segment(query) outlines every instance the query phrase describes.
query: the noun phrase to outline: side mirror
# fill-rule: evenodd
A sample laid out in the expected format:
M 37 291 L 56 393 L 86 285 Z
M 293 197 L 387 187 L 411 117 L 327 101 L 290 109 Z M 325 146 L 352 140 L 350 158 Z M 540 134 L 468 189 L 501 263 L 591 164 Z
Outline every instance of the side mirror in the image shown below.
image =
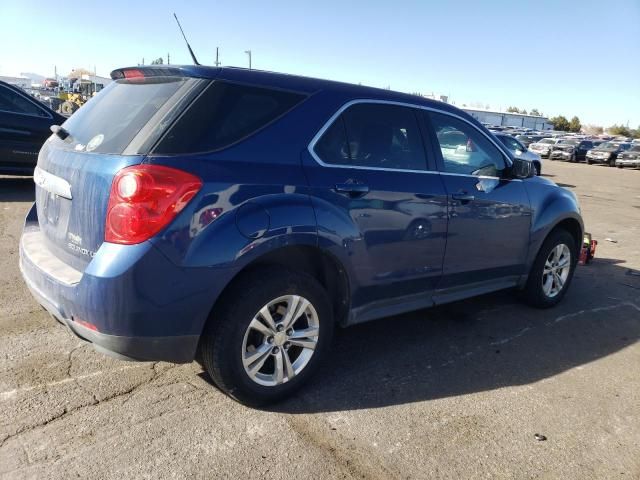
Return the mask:
M 522 179 L 530 178 L 535 176 L 535 170 L 533 166 L 532 162 L 518 158 L 513 159 L 513 164 L 511 168 L 511 175 L 513 178 Z

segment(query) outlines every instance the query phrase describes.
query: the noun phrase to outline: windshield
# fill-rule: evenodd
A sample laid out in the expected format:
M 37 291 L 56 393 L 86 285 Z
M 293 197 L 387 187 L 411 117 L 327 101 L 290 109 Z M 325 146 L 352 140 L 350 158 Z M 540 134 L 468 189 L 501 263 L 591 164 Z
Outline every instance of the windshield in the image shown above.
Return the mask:
M 555 144 L 555 141 L 552 139 L 543 139 L 538 142 L 538 143 L 545 144 Z
M 605 142 L 607 143 L 603 143 L 596 148 L 599 150 L 606 150 L 617 149 L 619 146 L 619 144 L 612 143 L 610 142 Z
M 205 81 L 181 77 L 154 77 L 141 80 L 118 80 L 111 83 L 70 117 L 63 125 L 71 136 L 65 141 L 58 139 L 59 146 L 81 152 L 122 154 L 144 127 L 145 146 L 151 138 L 157 139 L 169 121 L 169 113 L 177 103 L 191 97 L 186 94 Z M 137 149 L 134 153 L 146 153 Z
M 557 143 L 559 144 L 566 145 L 575 145 L 579 142 L 576 140 L 564 139 L 566 140 L 561 140 Z

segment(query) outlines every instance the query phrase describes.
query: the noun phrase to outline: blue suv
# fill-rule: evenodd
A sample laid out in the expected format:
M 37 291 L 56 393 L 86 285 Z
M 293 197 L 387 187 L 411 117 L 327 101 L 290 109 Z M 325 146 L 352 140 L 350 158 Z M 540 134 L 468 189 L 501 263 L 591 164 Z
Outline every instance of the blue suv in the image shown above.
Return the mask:
M 548 308 L 561 300 L 569 287 L 582 241 L 583 225 L 575 195 L 534 174 L 530 163 L 516 158 L 475 119 L 450 105 L 402 93 L 309 78 L 242 69 L 186 66 L 125 68 L 112 72 L 113 82 L 60 126 L 41 148 L 35 173 L 36 203 L 27 215 L 20 245 L 20 267 L 32 294 L 54 317 L 101 351 L 126 359 L 180 362 L 201 361 L 218 388 L 245 404 L 256 405 L 279 400 L 300 387 L 318 367 L 329 348 L 334 325 L 346 326 L 507 288 L 516 288 L 529 304 Z

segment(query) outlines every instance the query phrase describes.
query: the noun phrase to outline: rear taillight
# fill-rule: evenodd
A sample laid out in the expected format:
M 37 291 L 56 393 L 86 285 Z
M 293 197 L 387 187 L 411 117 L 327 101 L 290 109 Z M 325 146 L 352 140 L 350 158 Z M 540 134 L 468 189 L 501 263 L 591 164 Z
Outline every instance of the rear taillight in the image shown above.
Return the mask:
M 107 210 L 105 232 L 105 241 L 120 244 L 134 244 L 142 242 L 152 237 L 168 224 L 200 190 L 202 183 L 200 179 L 193 175 L 183 171 L 167 167 L 154 165 L 138 165 L 121 169 L 113 180 Z

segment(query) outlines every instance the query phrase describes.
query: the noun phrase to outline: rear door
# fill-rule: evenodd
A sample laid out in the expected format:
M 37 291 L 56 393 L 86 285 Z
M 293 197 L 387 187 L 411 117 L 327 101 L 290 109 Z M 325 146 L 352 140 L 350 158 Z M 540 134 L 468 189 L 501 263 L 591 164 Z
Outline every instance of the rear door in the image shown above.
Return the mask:
M 38 153 L 44 142 L 51 133 L 49 128 L 53 121 L 52 115 L 45 109 L 39 106 L 36 100 L 30 99 L 27 94 L 20 93 L 16 89 L 0 84 L 0 171 L 24 172 L 26 174 L 31 174 L 37 162 Z
M 419 112 L 405 106 L 362 101 L 351 106 L 335 117 L 304 154 L 303 164 L 309 180 L 320 236 L 330 240 L 340 258 L 346 258 L 353 273 L 352 305 L 359 320 L 363 320 L 382 304 L 392 304 L 402 297 L 407 305 L 412 301 L 430 302 L 432 292 L 441 274 L 447 227 L 445 190 L 432 158 L 427 160 L 421 134 Z
M 438 300 L 444 301 L 505 287 L 515 284 L 519 276 L 524 273 L 530 232 L 531 209 L 523 181 L 505 178 L 507 163 L 505 155 L 490 138 L 470 123 L 459 117 L 443 113 L 425 112 L 425 121 L 430 123 L 433 142 L 436 147 L 436 157 L 448 195 L 449 217 L 447 241 L 442 280 L 438 287 Z

